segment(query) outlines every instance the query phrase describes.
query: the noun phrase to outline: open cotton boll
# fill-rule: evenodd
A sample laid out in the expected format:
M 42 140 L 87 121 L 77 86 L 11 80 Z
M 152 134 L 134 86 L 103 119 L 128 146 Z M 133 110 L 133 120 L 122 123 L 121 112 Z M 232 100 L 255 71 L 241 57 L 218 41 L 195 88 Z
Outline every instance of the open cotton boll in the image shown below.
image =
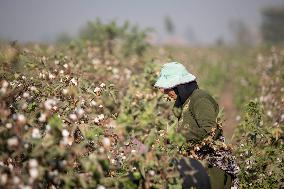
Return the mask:
M 24 98 L 28 98 L 30 96 L 28 92 L 24 92 L 23 95 Z
M 69 115 L 69 117 L 72 121 L 76 121 L 78 119 L 77 115 L 72 113 L 72 114 Z
M 47 99 L 44 103 L 44 108 L 47 110 L 51 110 L 53 107 L 54 106 L 58 103 L 57 102 L 55 99 Z
M 9 83 L 5 80 L 2 81 L 2 86 L 3 88 L 7 88 L 9 85 Z
M 41 113 L 39 118 L 37 119 L 41 122 L 46 122 L 47 118 L 47 114 L 45 113 Z
M 69 131 L 65 129 L 63 129 L 62 132 L 62 136 L 64 137 L 68 137 L 69 135 Z
M 8 146 L 10 147 L 17 146 L 19 143 L 19 141 L 17 137 L 11 137 L 13 138 L 9 138 L 7 141 Z
M 104 119 L 104 114 L 100 114 L 99 116 L 98 114 L 98 119 L 100 120 Z
M 76 86 L 78 85 L 78 83 L 76 79 L 74 78 L 73 78 L 69 81 Z
M 16 124 L 20 126 L 24 125 L 26 122 L 26 117 L 22 114 L 17 114 L 16 117 Z
M 102 88 L 104 88 L 106 86 L 105 83 L 101 83 L 100 86 Z
M 105 137 L 104 137 L 102 141 L 103 145 L 105 148 L 109 148 L 111 144 L 111 142 L 109 138 Z
M 107 189 L 102 185 L 98 185 L 96 189 Z
M 37 139 L 41 137 L 41 134 L 39 129 L 38 128 L 34 128 L 32 131 L 32 138 L 33 138 Z
M 51 73 L 49 73 L 48 78 L 51 80 L 55 79 L 57 77 Z
M 36 179 L 39 175 L 39 172 L 37 168 L 30 168 L 29 171 L 29 173 L 32 179 Z
M 95 93 L 102 91 L 100 90 L 102 89 L 98 87 L 97 86 L 94 90 Z
M 85 112 L 84 109 L 83 109 L 79 107 L 75 109 L 75 111 L 78 116 L 78 117 L 82 117 Z
M 92 100 L 91 99 L 90 106 L 96 106 L 97 105 L 96 101 Z
M 33 168 L 31 167 L 37 167 L 38 165 L 38 161 L 35 159 L 30 159 L 29 162 L 29 167 Z

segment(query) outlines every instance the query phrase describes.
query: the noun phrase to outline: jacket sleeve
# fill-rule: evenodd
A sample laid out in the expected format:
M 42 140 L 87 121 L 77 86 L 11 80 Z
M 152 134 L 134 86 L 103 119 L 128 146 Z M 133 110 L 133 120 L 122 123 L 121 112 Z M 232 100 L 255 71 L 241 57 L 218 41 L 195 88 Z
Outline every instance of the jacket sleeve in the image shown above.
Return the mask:
M 212 128 L 214 128 L 216 125 L 216 121 L 217 113 L 211 101 L 205 98 L 200 98 L 194 103 L 193 110 L 194 117 L 198 125 L 206 131 L 206 135 L 210 133 Z

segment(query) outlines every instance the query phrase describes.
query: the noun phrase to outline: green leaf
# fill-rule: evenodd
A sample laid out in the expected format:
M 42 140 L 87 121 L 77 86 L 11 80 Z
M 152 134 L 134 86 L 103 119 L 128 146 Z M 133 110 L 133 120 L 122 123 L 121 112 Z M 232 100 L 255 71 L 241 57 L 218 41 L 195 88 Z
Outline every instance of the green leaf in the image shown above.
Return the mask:
M 35 110 L 36 106 L 37 106 L 36 102 L 33 102 L 29 104 L 28 107 L 28 111 L 32 111 Z
M 59 115 L 55 114 L 48 120 L 48 123 L 52 129 L 57 129 L 62 130 L 62 120 L 57 116 Z

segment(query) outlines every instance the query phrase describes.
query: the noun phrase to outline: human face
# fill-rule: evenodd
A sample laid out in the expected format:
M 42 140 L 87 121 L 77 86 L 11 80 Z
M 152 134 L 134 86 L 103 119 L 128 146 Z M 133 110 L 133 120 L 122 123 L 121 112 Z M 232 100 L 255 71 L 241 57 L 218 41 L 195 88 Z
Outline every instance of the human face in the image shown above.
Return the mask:
M 173 89 L 169 89 L 159 88 L 159 89 L 162 93 L 166 94 L 171 98 L 175 100 L 177 99 L 177 96 Z

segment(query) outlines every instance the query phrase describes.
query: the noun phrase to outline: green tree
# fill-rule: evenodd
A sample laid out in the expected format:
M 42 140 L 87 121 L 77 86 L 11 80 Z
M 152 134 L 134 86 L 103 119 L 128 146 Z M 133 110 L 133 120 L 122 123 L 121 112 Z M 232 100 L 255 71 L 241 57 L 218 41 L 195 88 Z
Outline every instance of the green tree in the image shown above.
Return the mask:
M 166 18 L 165 16 L 164 25 L 165 23 L 166 32 L 171 35 L 174 34 L 175 30 L 175 28 L 174 24 L 172 20 L 168 15 Z
M 116 49 L 122 49 L 122 54 L 127 57 L 133 54 L 140 56 L 144 53 L 149 45 L 147 41 L 147 35 L 150 29 L 146 29 L 142 30 L 137 27 L 139 26 L 131 25 L 126 21 L 123 25 L 119 25 L 114 21 L 107 23 L 102 23 L 98 17 L 94 22 L 88 22 L 81 30 L 79 36 L 81 39 L 90 41 L 93 45 L 99 47 L 102 59 L 104 59 L 106 53 L 111 55 L 114 54 Z
M 273 7 L 267 8 L 262 11 L 262 23 L 261 27 L 262 37 L 265 42 L 276 43 L 283 43 L 284 41 L 284 6 L 280 6 L 282 7 Z

